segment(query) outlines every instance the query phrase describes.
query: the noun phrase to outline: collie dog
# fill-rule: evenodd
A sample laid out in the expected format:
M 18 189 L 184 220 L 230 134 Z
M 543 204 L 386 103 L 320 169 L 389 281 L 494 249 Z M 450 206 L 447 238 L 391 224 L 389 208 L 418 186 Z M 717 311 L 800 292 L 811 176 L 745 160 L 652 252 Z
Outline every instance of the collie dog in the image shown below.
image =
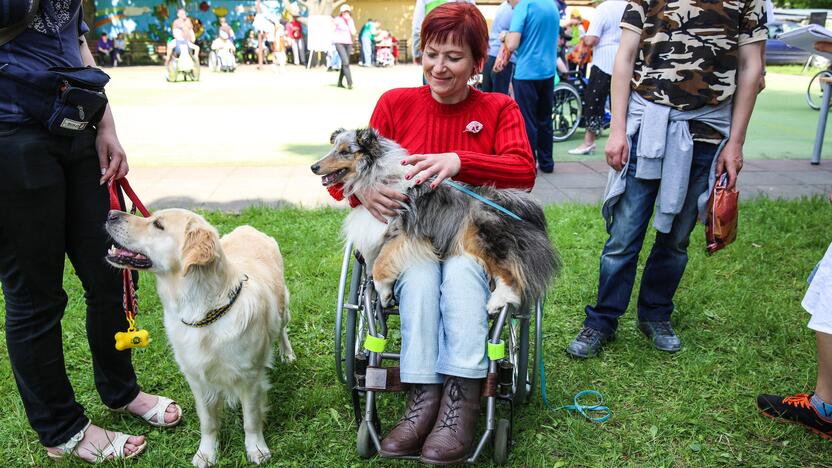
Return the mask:
M 285 285 L 282 256 L 276 240 L 249 226 L 240 226 L 220 240 L 217 230 L 199 215 L 185 210 L 171 209 L 158 211 L 146 219 L 118 211 L 111 211 L 106 222 L 106 230 L 118 245 L 111 248 L 105 260 L 115 267 L 149 271 L 155 274 L 158 294 L 164 309 L 164 323 L 177 362 L 191 388 L 200 422 L 201 442 L 191 462 L 200 467 L 216 464 L 221 410 L 224 402 L 233 405 L 240 401 L 243 411 L 246 451 L 250 461 L 259 464 L 271 456 L 263 435 L 263 423 L 267 410 L 268 370 L 271 366 L 273 343 L 278 340 L 280 356 L 285 363 L 295 359 L 286 328 L 290 319 L 288 290 Z
M 372 127 L 353 131 L 338 130 L 331 135 L 331 151 L 311 167 L 313 173 L 322 176 L 323 186 L 342 183 L 344 195 L 348 197 L 364 189 L 384 184 L 408 195 L 409 201 L 403 204 L 398 216 L 388 220 L 388 225 L 380 222 L 361 206 L 351 211 L 344 223 L 343 234 L 365 258 L 383 306 L 388 306 L 393 300 L 393 285 L 399 274 L 414 262 L 425 261 L 439 262 L 451 256 L 469 255 L 479 262 L 490 277 L 493 287 L 487 306 L 488 314 L 498 313 L 507 304 L 518 306 L 522 302 L 531 303 L 545 292 L 560 266 L 560 260 L 548 237 L 544 211 L 528 193 L 521 190 L 466 186 L 464 187 L 504 207 L 523 219 L 518 220 L 444 183 L 432 190 L 428 183 L 417 185 L 403 178 L 409 168 L 400 163 L 408 153 L 395 142 L 382 137 Z

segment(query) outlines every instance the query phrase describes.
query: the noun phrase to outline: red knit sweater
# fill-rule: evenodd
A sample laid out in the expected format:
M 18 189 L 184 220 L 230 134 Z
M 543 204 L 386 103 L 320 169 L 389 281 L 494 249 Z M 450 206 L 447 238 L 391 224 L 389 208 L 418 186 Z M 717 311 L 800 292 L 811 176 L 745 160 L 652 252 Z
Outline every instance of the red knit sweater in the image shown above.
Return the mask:
M 521 113 L 515 101 L 501 93 L 484 93 L 472 88 L 464 101 L 451 105 L 442 104 L 433 99 L 428 85 L 416 88 L 401 88 L 388 91 L 380 97 L 370 121 L 370 126 L 378 130 L 381 135 L 397 142 L 411 154 L 426 154 L 452 152 L 458 153 L 461 163 L 460 172 L 452 179 L 473 185 L 493 185 L 499 188 L 517 188 L 531 190 L 535 181 L 535 162 L 530 148 Z M 329 191 L 336 200 L 343 199 L 341 183 L 329 187 Z M 473 121 L 481 123 L 483 128 L 477 133 L 466 131 L 466 127 Z M 351 200 L 351 205 L 356 206 L 356 200 Z

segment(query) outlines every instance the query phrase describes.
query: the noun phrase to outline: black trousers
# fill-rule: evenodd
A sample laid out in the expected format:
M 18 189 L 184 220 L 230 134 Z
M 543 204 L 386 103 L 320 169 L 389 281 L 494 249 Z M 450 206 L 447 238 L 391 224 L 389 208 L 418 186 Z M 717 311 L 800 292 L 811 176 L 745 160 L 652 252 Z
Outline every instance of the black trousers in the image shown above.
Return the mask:
M 597 67 L 593 66 L 590 72 L 590 76 L 586 90 L 584 111 L 586 130 L 598 134 L 603 129 L 606 100 L 610 94 L 611 80 L 611 75 L 607 74 Z
M 350 66 L 350 57 L 352 50 L 352 46 L 348 44 L 344 44 L 336 43 L 335 45 L 337 53 L 338 53 L 341 61 L 341 66 L 338 81 L 338 86 L 342 86 L 343 80 L 346 76 L 347 84 L 351 88 L 353 83 L 349 66 Z
M 95 133 L 92 129 L 75 138 L 54 136 L 39 125 L 0 125 L 0 257 L 0 274 L 6 309 L 6 340 L 13 373 L 30 423 L 45 446 L 60 445 L 83 428 L 87 421 L 84 410 L 76 400 L 66 372 L 62 347 L 61 321 L 68 299 L 62 287 L 65 257 L 69 258 L 84 288 L 86 307 L 86 332 L 91 351 L 95 385 L 104 404 L 111 408 L 124 406 L 137 396 L 139 391 L 129 351 L 115 351 L 114 334 L 127 326 L 122 307 L 121 274 L 104 262 L 109 240 L 103 227 L 109 207 L 107 187 L 99 185 L 100 171 L 95 145 Z
M 514 63 L 508 62 L 503 70 L 499 73 L 493 73 L 493 67 L 496 61 L 496 56 L 488 56 L 483 72 L 482 91 L 487 92 L 496 92 L 508 95 L 514 68 Z
M 540 80 L 523 80 L 515 78 L 512 81 L 516 101 L 522 114 L 531 148 L 540 169 L 549 173 L 554 169 L 553 150 L 553 129 L 552 112 L 554 104 L 554 76 Z

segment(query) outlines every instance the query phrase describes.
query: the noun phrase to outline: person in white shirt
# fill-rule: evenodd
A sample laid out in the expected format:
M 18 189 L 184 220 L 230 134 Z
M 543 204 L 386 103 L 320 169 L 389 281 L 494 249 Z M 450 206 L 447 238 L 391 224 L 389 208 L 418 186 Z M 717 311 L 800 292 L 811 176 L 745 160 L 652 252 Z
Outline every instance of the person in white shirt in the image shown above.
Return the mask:
M 583 113 L 585 122 L 584 142 L 578 147 L 568 151 L 569 154 L 578 155 L 592 154 L 596 148 L 596 138 L 604 126 L 605 105 L 610 92 L 612 70 L 615 56 L 618 49 L 621 33 L 620 24 L 627 2 L 623 0 L 606 0 L 597 7 L 587 32 L 582 40 L 586 45 L 593 48 L 590 76 L 586 91 Z

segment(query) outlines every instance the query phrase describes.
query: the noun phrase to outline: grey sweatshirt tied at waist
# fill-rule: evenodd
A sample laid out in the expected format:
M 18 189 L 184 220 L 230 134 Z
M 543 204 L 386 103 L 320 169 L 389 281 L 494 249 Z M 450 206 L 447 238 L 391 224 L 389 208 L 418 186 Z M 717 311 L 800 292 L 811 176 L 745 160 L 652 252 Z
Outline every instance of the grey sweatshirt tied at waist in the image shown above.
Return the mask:
M 730 100 L 716 106 L 707 106 L 691 111 L 682 111 L 646 100 L 637 93 L 632 92 L 629 103 L 626 133 L 630 149 L 633 144 L 632 138 L 637 132 L 636 153 L 638 159 L 635 177 L 646 180 L 660 180 L 653 226 L 662 233 L 670 233 L 675 216 L 682 210 L 687 193 L 692 162 L 694 142 L 689 130 L 689 121 L 694 120 L 705 123 L 723 135 L 710 170 L 708 188 L 698 199 L 700 221 L 705 221 L 705 206 L 716 181 L 715 171 L 717 158 L 730 133 L 732 106 Z M 630 161 L 630 157 L 620 172 L 610 168 L 602 209 L 602 213 L 608 229 L 612 220 L 613 208 L 626 188 L 626 175 Z

